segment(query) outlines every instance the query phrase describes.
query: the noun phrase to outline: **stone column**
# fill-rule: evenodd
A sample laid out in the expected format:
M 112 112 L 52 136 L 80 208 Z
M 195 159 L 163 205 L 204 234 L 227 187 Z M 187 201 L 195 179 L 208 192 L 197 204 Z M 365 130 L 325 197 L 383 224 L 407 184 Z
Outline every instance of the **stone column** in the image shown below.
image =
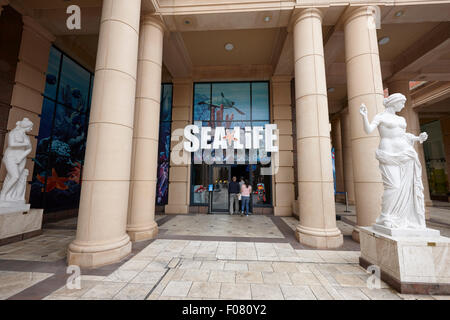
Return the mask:
M 447 170 L 447 174 L 448 190 L 446 191 L 450 192 L 450 117 L 447 117 L 440 119 L 441 129 L 442 130 L 444 149 L 446 162 Z M 449 195 L 448 201 L 450 202 L 450 197 Z
M 351 206 L 355 204 L 355 191 L 353 179 L 353 169 L 352 152 L 351 141 L 350 122 L 350 118 L 348 108 L 346 108 L 341 114 L 341 128 L 342 150 L 343 160 L 344 182 L 344 188 L 347 193 L 348 198 L 348 202 Z
M 170 158 L 169 187 L 169 196 L 168 203 L 165 207 L 165 214 L 185 214 L 189 213 L 190 195 L 190 180 L 191 154 L 184 151 L 183 147 L 180 143 L 183 139 L 183 131 L 185 126 L 192 123 L 192 110 L 193 80 L 188 79 L 173 79 L 173 92 L 172 115 L 172 133 L 171 152 L 173 152 Z M 174 152 L 174 147 L 178 145 L 180 150 Z M 174 153 L 178 154 L 175 158 Z
M 407 100 L 404 109 L 397 115 L 404 117 L 407 122 L 407 131 L 415 135 L 419 135 L 421 131 L 420 130 L 419 116 L 417 112 L 413 109 L 409 86 L 409 80 L 396 80 L 388 82 L 388 86 L 390 94 L 397 93 L 404 94 Z M 419 159 L 422 166 L 422 179 L 424 188 L 424 192 L 425 206 L 428 207 L 432 206 L 432 202 L 430 198 L 430 194 L 425 160 L 423 148 L 423 144 L 415 143 L 415 148 L 419 156 Z M 430 209 L 426 208 L 426 213 L 427 219 L 429 216 L 429 210 Z
M 162 63 L 163 41 L 164 30 L 161 22 L 154 17 L 146 17 L 141 22 L 137 78 L 136 99 L 134 123 L 133 146 L 129 206 L 127 231 L 132 241 L 140 241 L 155 238 L 158 232 L 158 228 L 154 219 L 155 213 L 155 201 L 157 174 L 159 133 Z
M 45 89 L 45 74 L 47 70 L 50 50 L 52 43 L 56 38 L 29 16 L 23 16 L 23 30 L 13 88 L 7 122 L 7 131 L 9 132 L 16 127 L 16 123 L 26 117 L 30 119 L 34 124 L 33 129 L 29 134 L 33 149 L 27 158 L 26 167 L 29 171 L 28 182 L 32 180 L 34 164 L 32 159 L 35 157 L 37 142 L 36 138 L 39 134 L 40 122 L 40 116 L 42 112 L 43 99 L 42 95 Z M 1 163 L 0 180 L 2 184 L 6 176 L 6 167 Z M 30 185 L 27 183 L 26 200 L 29 201 Z M 7 147 L 7 143 L 5 143 L 3 148 Z
M 336 116 L 331 122 L 332 128 L 331 133 L 332 145 L 335 150 L 335 161 L 336 183 L 336 192 L 345 192 L 344 183 L 343 162 L 342 149 L 341 126 L 341 120 L 339 116 Z M 345 195 L 338 194 L 336 198 L 342 201 L 345 200 Z
M 379 143 L 379 135 L 377 130 L 368 136 L 363 129 L 363 122 L 359 110 L 362 103 L 367 104 L 369 119 L 372 120 L 376 114 L 384 110 L 383 103 L 384 98 L 376 29 L 374 23 L 375 19 L 375 7 L 357 7 L 349 12 L 345 18 L 345 27 L 344 25 L 346 58 L 347 84 L 351 131 L 353 166 L 357 221 L 357 226 L 370 226 L 381 213 L 381 205 L 383 190 L 383 185 L 378 162 L 374 155 Z M 353 235 L 353 239 L 359 242 L 359 232 L 356 226 Z
M 293 155 L 293 145 L 286 145 L 280 145 L 279 156 L 279 168 L 277 174 L 274 176 L 275 188 L 274 216 L 291 216 L 293 212 L 293 203 L 295 198 L 294 193 L 294 178 Z M 272 93 L 273 122 L 278 126 L 280 142 L 285 137 L 292 139 L 293 132 L 292 129 L 292 115 L 291 92 L 291 76 L 275 76 L 271 79 Z
M 93 93 L 82 186 L 76 239 L 70 244 L 68 252 L 68 264 L 84 267 L 97 267 L 119 261 L 131 252 L 131 242 L 126 230 L 130 181 L 134 112 L 136 89 L 136 80 L 141 0 L 104 0 L 101 21 Z
M 313 8 L 303 10 L 293 19 L 295 76 L 297 136 L 299 204 L 300 223 L 297 227 L 296 234 L 299 241 L 303 244 L 318 248 L 336 248 L 341 246 L 343 242 L 342 234 L 336 226 L 336 221 L 332 167 L 330 135 L 330 127 L 328 115 L 328 106 L 324 59 L 322 31 L 322 14 L 320 10 Z

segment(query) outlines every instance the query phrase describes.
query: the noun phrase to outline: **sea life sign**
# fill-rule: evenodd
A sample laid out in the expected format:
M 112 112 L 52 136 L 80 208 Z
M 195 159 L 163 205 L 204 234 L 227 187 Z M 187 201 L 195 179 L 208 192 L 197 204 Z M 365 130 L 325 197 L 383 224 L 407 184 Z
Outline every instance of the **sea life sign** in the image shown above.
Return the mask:
M 263 165 L 261 175 L 273 175 L 278 171 L 279 155 L 279 132 L 276 124 L 265 124 L 264 126 L 242 127 L 236 126 L 232 129 L 221 126 L 216 127 L 206 126 L 202 126 L 202 122 L 194 122 L 194 124 L 186 126 L 184 129 L 177 129 L 172 134 L 172 141 L 178 142 L 171 151 L 171 159 L 176 165 L 189 164 L 205 164 L 209 165 L 216 164 L 259 164 Z
M 278 146 L 273 144 L 279 139 L 276 133 L 277 129 L 277 124 L 268 124 L 263 127 L 245 127 L 243 132 L 244 136 L 242 139 L 242 133 L 240 127 L 236 127 L 232 130 L 222 127 L 218 127 L 214 129 L 210 127 L 200 127 L 194 124 L 186 126 L 184 130 L 184 136 L 188 141 L 184 142 L 184 149 L 189 152 L 195 152 L 199 150 L 199 148 L 204 150 L 208 149 L 221 150 L 219 149 L 225 150 L 231 147 L 235 150 L 240 150 L 245 149 L 250 150 L 254 149 L 257 150 L 264 149 L 265 152 L 278 152 Z

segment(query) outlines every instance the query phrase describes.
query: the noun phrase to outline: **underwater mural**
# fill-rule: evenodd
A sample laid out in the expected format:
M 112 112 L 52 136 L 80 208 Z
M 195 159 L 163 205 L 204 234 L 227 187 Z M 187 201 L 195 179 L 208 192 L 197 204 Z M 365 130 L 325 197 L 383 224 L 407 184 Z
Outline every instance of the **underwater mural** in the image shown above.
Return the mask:
M 170 149 L 171 131 L 172 109 L 172 92 L 173 88 L 172 84 L 163 84 L 161 92 L 161 101 L 160 124 L 158 156 L 158 169 L 157 174 L 156 197 L 156 205 L 166 205 L 168 201 L 169 174 L 170 160 Z
M 65 209 L 78 208 L 79 202 L 82 179 L 81 179 L 85 153 L 91 93 L 93 74 L 85 69 L 53 46 L 50 53 L 49 65 L 46 77 L 46 84 L 36 153 L 32 184 L 31 185 L 30 202 L 33 208 L 43 208 L 48 212 Z

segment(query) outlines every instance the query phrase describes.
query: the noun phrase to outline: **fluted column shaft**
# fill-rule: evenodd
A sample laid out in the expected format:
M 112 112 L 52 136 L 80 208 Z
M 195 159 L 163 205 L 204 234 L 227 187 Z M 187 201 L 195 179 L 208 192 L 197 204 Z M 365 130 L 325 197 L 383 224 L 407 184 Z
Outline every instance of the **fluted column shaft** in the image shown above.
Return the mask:
M 163 40 L 164 29 L 160 21 L 153 17 L 147 17 L 142 20 L 141 24 L 138 59 L 138 69 L 134 128 L 130 194 L 127 231 L 132 241 L 140 241 L 154 238 L 159 231 L 154 219 L 155 213 L 155 201 L 157 174 L 160 109 L 162 66 Z
M 380 139 L 377 130 L 368 135 L 363 128 L 363 122 L 359 110 L 363 102 L 367 107 L 370 121 L 376 114 L 384 110 L 383 103 L 384 98 L 376 28 L 374 24 L 376 11 L 374 7 L 358 7 L 349 12 L 346 18 L 344 26 L 348 96 L 351 132 L 353 167 L 356 207 L 357 226 L 369 226 L 375 223 L 376 218 L 381 214 L 381 204 L 383 192 L 383 185 L 378 162 L 375 156 L 375 152 L 378 147 Z M 359 233 L 357 227 L 353 234 L 353 239 L 359 242 Z
M 300 223 L 297 227 L 296 235 L 301 243 L 318 248 L 335 248 L 341 246 L 343 242 L 342 234 L 336 225 L 330 135 L 330 126 L 328 116 L 328 107 L 322 33 L 322 15 L 319 9 L 312 8 L 301 11 L 294 19 L 294 46 L 296 105 L 298 167 L 299 207 Z
M 101 21 L 92 101 L 80 203 L 76 238 L 69 247 L 68 263 L 88 267 L 95 267 L 117 262 L 131 252 L 131 242 L 126 230 L 129 192 L 136 85 L 136 77 L 139 31 L 141 0 L 104 0 Z

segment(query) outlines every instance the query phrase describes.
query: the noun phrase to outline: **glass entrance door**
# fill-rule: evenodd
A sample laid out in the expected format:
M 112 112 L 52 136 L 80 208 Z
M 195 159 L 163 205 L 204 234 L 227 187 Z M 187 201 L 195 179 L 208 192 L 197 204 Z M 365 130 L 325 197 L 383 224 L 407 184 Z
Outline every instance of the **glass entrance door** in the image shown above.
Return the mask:
M 211 213 L 221 213 L 229 211 L 229 199 L 228 186 L 230 179 L 230 175 L 231 171 L 229 166 L 212 166 L 212 172 L 211 177 L 213 186 L 214 186 L 212 194 Z

